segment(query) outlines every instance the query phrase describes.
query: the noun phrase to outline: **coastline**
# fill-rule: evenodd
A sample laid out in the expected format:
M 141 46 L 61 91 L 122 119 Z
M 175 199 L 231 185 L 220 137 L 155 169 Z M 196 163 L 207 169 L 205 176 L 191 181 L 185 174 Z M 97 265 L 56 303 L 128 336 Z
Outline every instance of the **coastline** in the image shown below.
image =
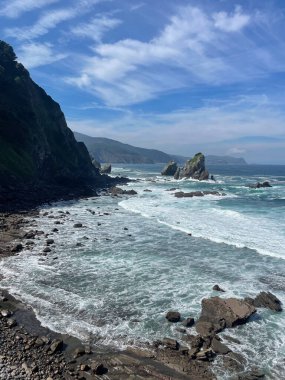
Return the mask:
M 32 309 L 13 296 L 6 290 L 2 290 L 2 300 L 0 304 L 2 315 L 0 322 L 2 326 L 2 340 L 6 343 L 0 347 L 0 378 L 11 379 L 69 379 L 95 379 L 99 378 L 118 379 L 179 379 L 183 380 L 190 379 L 205 380 L 216 379 L 211 370 L 211 363 L 202 361 L 190 361 L 185 352 L 185 346 L 178 351 L 156 346 L 141 348 L 132 348 L 122 351 L 118 351 L 113 348 L 101 350 L 97 348 L 89 346 L 88 342 L 83 342 L 70 335 L 57 333 L 41 325 Z M 1 239 L 3 243 L 0 249 L 0 259 L 13 255 L 21 255 L 20 243 L 23 248 L 25 240 L 23 230 L 28 227 L 32 227 L 35 219 L 39 217 L 39 210 L 32 207 L 29 211 L 24 211 L 0 213 Z M 7 316 L 3 316 L 3 310 L 8 310 Z M 9 351 L 17 354 L 10 356 Z M 56 347 L 54 353 L 51 347 Z

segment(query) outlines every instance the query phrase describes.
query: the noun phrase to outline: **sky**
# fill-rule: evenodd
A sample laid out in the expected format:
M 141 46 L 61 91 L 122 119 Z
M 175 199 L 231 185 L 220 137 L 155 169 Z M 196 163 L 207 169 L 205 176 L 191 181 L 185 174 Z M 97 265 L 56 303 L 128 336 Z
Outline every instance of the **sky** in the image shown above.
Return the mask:
M 209 154 L 226 155 L 245 158 L 249 163 L 285 164 L 285 0 L 175 0 L 0 0 L 0 38 L 12 45 L 18 58 L 30 72 L 32 79 L 60 104 L 70 129 L 92 136 L 110 138 L 141 147 L 160 149 L 168 153 L 190 156 L 199 151 Z

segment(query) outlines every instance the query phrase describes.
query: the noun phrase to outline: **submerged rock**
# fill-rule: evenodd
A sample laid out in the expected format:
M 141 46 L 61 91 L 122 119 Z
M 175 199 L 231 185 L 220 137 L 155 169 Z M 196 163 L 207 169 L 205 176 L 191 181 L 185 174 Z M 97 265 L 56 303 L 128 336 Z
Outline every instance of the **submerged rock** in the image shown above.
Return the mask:
M 173 161 L 169 161 L 163 169 L 161 173 L 161 175 L 168 176 L 174 176 L 178 168 L 177 164 L 176 162 L 172 160 Z
M 220 287 L 220 286 L 216 284 L 217 285 L 214 285 L 212 289 L 216 291 L 223 292 L 225 292 L 225 290 L 221 288 Z

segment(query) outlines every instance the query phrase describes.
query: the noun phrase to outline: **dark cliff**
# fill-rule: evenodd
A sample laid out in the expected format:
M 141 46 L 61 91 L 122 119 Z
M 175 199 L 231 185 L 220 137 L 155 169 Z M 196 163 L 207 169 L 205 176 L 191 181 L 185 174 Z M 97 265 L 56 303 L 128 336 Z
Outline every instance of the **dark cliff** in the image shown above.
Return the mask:
M 45 91 L 32 81 L 28 72 L 23 65 L 17 62 L 12 47 L 0 40 L 0 178 L 0 187 L 24 185 L 28 183 L 71 186 L 75 184 L 85 183 L 96 178 L 99 174 L 92 164 L 87 150 L 84 144 L 76 141 L 72 132 L 67 126 L 64 115 L 59 106 Z
M 90 188 L 102 180 L 97 169 L 93 166 L 87 149 L 84 144 L 76 141 L 72 132 L 67 126 L 64 115 L 59 105 L 41 88 L 31 79 L 29 73 L 22 64 L 17 62 L 15 54 L 11 46 L 0 40 L 0 206 L 12 202 L 34 197 L 38 199 L 38 203 L 56 198 L 56 193 L 62 197 L 69 191 L 77 195 L 86 194 L 86 187 Z

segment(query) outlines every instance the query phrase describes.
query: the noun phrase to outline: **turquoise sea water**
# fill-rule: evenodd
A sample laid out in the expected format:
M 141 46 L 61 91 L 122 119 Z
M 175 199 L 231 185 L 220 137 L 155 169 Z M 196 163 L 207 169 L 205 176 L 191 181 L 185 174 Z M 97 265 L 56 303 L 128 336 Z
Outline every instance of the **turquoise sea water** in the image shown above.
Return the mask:
M 116 198 L 105 196 L 72 202 L 62 202 L 42 209 L 40 219 L 35 221 L 35 227 L 49 233 L 55 226 L 60 231 L 51 235 L 56 244 L 52 252 L 45 257 L 40 255 L 45 245 L 45 238 L 40 237 L 34 249 L 0 263 L 0 271 L 6 275 L 0 284 L 32 306 L 43 324 L 61 332 L 66 332 L 82 338 L 91 337 L 98 346 L 112 345 L 122 347 L 129 345 L 138 345 L 166 336 L 172 336 L 180 340 L 184 338 L 165 319 L 165 313 L 171 309 L 178 309 L 184 317 L 199 316 L 202 298 L 220 294 L 212 291 L 212 286 L 217 283 L 227 291 L 222 297 L 238 297 L 253 296 L 262 290 L 271 291 L 285 303 L 285 166 L 210 167 L 210 171 L 215 175 L 216 182 L 187 180 L 177 181 L 159 175 L 162 165 L 118 165 L 113 170 L 113 175 L 120 174 L 138 180 L 126 187 L 136 189 L 139 195 L 131 197 L 125 196 Z M 257 365 L 262 367 L 271 379 L 285 378 L 284 362 L 285 358 L 285 313 L 275 313 L 260 308 L 257 316 L 249 323 L 234 329 L 229 329 L 223 334 L 238 338 L 242 344 L 235 344 L 225 341 L 234 351 L 242 353 L 246 358 L 248 366 Z M 174 187 L 183 191 L 206 190 L 219 190 L 227 196 L 206 196 L 202 198 L 187 198 L 177 199 L 169 189 Z M 244 185 L 269 179 L 273 188 L 251 189 Z M 218 378 L 230 378 L 230 374 L 223 373 L 217 368 Z M 84 228 L 72 228 L 75 222 L 83 222 Z M 42 215 L 46 211 L 52 212 L 54 219 Z M 69 211 L 65 218 L 60 218 L 60 211 Z M 60 220 L 64 224 L 54 225 L 55 220 Z

